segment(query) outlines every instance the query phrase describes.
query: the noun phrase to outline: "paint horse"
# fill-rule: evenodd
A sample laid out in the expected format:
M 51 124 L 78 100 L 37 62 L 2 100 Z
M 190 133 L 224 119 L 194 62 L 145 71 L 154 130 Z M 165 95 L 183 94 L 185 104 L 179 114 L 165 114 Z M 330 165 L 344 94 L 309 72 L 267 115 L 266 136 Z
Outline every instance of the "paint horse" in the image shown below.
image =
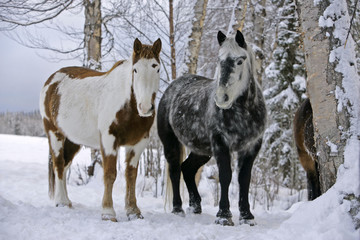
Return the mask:
M 262 143 L 262 138 L 266 124 L 266 108 L 261 88 L 254 76 L 255 72 L 255 65 L 254 54 L 245 41 L 244 36 L 238 30 L 235 37 L 227 37 L 219 30 L 217 38 L 220 45 L 218 65 L 219 70 L 215 80 L 195 75 L 185 75 L 172 82 L 160 100 L 157 118 L 158 134 L 164 146 L 164 153 L 169 165 L 169 171 L 173 192 L 173 214 L 184 214 L 179 189 L 180 176 L 182 172 L 189 194 L 189 209 L 192 213 L 201 214 L 201 199 L 195 183 L 194 177 L 198 169 L 207 162 L 212 155 L 216 160 L 219 170 L 219 178 L 221 189 L 221 196 L 217 218 L 215 222 L 222 225 L 234 225 L 229 207 L 228 191 L 232 176 L 231 163 L 231 152 L 237 152 L 239 173 L 238 178 L 240 186 L 239 201 L 240 223 L 255 224 L 253 216 L 249 209 L 248 194 L 253 162 L 257 155 Z M 185 161 L 181 163 L 182 146 L 189 148 L 190 153 Z
M 117 174 L 116 165 L 118 149 L 121 145 L 126 147 L 126 194 L 125 207 L 128 218 L 143 218 L 139 209 L 136 204 L 135 187 L 139 157 L 149 141 L 149 132 L 154 120 L 155 110 L 154 102 L 159 85 L 160 75 L 159 77 L 161 42 L 160 38 L 152 45 L 144 45 L 136 38 L 133 47 L 133 55 L 127 60 L 118 61 L 108 72 L 99 72 L 79 67 L 71 67 L 63 68 L 51 75 L 42 89 L 40 97 L 40 109 L 45 131 L 48 137 L 51 158 L 49 164 L 49 197 L 55 197 L 55 206 L 72 206 L 71 202 L 68 197 L 66 186 L 66 173 L 75 155 L 80 150 L 80 144 L 101 150 L 103 160 L 104 182 L 105 188 L 102 203 L 102 219 L 116 221 L 116 216 L 113 206 L 112 193 L 113 185 Z
M 301 164 L 305 170 L 307 174 L 308 200 L 313 200 L 321 195 L 319 179 L 318 165 L 317 160 L 315 143 L 314 139 L 313 116 L 311 104 L 309 99 L 306 99 L 301 105 L 295 114 L 293 125 L 293 131 L 295 143 Z

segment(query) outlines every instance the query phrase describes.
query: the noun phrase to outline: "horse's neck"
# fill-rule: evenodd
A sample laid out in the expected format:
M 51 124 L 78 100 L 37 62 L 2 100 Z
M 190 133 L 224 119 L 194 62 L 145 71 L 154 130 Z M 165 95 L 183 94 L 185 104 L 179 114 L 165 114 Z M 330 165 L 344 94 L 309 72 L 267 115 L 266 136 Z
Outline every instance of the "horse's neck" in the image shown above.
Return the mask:
M 118 66 L 109 73 L 108 73 L 104 82 L 108 87 L 110 91 L 113 90 L 119 91 L 120 88 L 122 92 L 123 91 L 130 92 L 132 84 L 132 59 L 125 61 L 120 65 Z

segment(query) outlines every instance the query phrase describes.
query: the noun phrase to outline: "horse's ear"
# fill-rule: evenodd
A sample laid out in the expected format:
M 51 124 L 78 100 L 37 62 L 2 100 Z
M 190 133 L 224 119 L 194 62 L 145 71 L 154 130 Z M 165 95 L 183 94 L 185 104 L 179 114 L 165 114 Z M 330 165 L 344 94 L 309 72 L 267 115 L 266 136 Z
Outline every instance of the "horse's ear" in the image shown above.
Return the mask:
M 243 35 L 238 29 L 235 37 L 235 39 L 236 41 L 240 47 L 245 48 L 247 47 L 245 46 L 247 46 Z
M 158 56 L 159 56 L 162 46 L 162 43 L 159 37 L 154 43 L 152 47 L 152 49 L 155 55 Z
M 220 31 L 219 31 L 217 35 L 218 42 L 221 47 L 222 43 L 226 40 L 226 35 L 224 34 Z
M 136 38 L 134 42 L 134 46 L 133 48 L 135 49 L 133 49 L 136 54 L 140 54 L 140 53 L 142 49 L 142 44 L 138 38 Z

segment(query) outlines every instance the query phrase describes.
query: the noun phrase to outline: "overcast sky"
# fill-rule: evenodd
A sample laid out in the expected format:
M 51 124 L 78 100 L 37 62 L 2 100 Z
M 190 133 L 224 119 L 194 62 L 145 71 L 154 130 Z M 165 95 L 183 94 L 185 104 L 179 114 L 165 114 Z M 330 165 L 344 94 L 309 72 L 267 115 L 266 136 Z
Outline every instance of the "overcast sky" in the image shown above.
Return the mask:
M 39 109 L 39 95 L 41 88 L 49 76 L 54 72 L 62 67 L 82 64 L 77 61 L 64 61 L 55 63 L 47 61 L 39 56 L 39 53 L 46 54 L 46 52 L 41 52 L 37 50 L 27 48 L 6 37 L 3 33 L 0 32 L 0 108 L 0 112 L 31 111 Z

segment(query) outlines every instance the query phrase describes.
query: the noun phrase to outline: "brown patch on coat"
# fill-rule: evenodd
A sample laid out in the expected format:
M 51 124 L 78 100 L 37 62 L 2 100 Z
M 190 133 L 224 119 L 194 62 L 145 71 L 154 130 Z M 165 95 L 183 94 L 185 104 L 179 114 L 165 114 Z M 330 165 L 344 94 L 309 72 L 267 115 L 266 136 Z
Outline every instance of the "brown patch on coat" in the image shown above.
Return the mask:
M 120 60 L 114 64 L 110 70 L 106 72 L 102 72 L 94 70 L 88 68 L 75 66 L 62 68 L 56 72 L 52 74 L 46 82 L 44 86 L 50 84 L 56 73 L 62 73 L 66 74 L 69 78 L 74 79 L 83 79 L 89 77 L 102 76 L 111 72 L 116 68 L 125 62 L 125 60 Z
M 48 118 L 54 123 L 55 123 L 57 118 L 60 102 L 60 96 L 58 92 L 58 86 L 60 82 L 55 82 L 50 85 L 47 90 L 44 102 L 45 113 Z
M 149 134 L 150 129 L 154 121 L 155 111 L 152 116 L 148 117 L 140 117 L 137 109 L 135 96 L 132 89 L 130 101 L 125 104 L 123 108 L 116 113 L 116 120 L 113 121 L 109 128 L 109 134 L 113 135 L 116 139 L 113 148 L 115 149 L 122 145 L 134 145 L 142 139 Z M 155 99 L 155 97 L 152 98 Z
M 73 159 L 77 153 L 80 149 L 80 145 L 76 144 L 72 142 L 68 139 L 66 137 L 64 144 L 64 156 L 65 164 L 63 165 L 67 166 Z

